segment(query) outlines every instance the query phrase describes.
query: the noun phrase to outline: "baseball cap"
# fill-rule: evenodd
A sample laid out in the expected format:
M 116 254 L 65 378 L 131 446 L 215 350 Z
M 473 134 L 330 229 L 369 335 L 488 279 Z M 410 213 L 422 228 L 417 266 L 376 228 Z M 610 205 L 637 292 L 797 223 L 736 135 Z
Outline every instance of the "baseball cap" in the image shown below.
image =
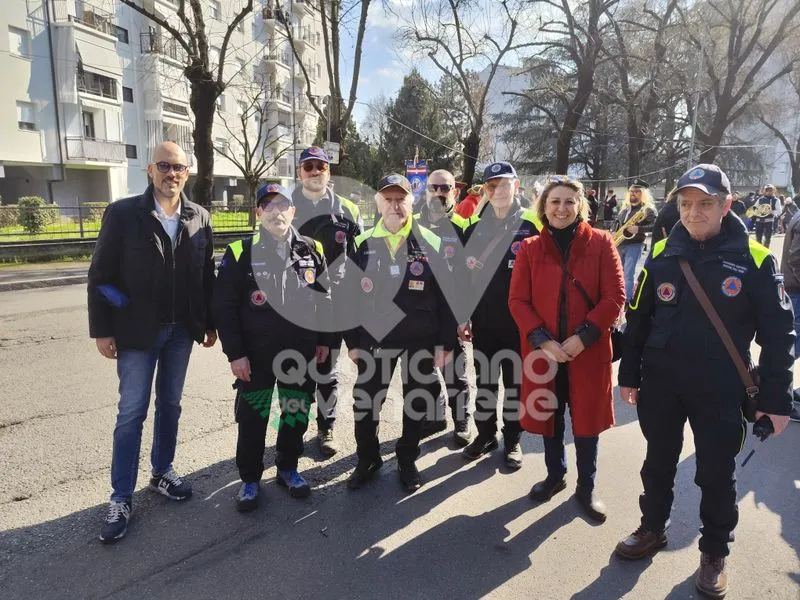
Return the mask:
M 709 195 L 726 196 L 731 193 L 731 187 L 730 182 L 726 174 L 717 166 L 713 164 L 699 164 L 685 172 L 679 179 L 676 186 L 676 191 L 690 187 L 699 189 Z
M 322 148 L 316 146 L 312 146 L 305 149 L 301 152 L 299 159 L 300 164 L 308 160 L 319 160 L 326 163 L 330 163 L 330 159 L 326 151 Z
M 256 205 L 265 205 L 272 199 L 267 197 L 275 194 L 279 195 L 289 201 L 290 205 L 294 205 L 294 203 L 290 193 L 282 186 L 276 183 L 268 183 L 259 188 L 256 194 Z
M 413 190 L 411 185 L 407 178 L 398 174 L 394 173 L 385 176 L 380 180 L 377 187 L 377 191 L 380 192 L 389 187 L 399 187 L 408 193 L 413 194 Z
M 496 162 L 489 165 L 484 169 L 484 179 L 487 181 L 494 178 L 517 178 L 517 174 L 513 166 L 509 163 L 504 161 Z

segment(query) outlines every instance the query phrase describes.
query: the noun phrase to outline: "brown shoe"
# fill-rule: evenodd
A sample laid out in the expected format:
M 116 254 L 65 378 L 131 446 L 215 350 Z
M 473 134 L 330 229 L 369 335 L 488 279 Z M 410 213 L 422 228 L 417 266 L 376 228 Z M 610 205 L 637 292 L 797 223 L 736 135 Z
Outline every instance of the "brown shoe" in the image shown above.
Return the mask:
M 727 579 L 726 562 L 725 557 L 714 557 L 707 553 L 701 553 L 700 565 L 697 571 L 695 581 L 697 589 L 706 597 L 715 599 L 722 598 L 726 595 L 728 588 Z
M 619 557 L 629 560 L 638 560 L 646 557 L 667 545 L 667 540 L 664 531 L 656 532 L 646 530 L 641 526 L 629 536 L 621 541 L 616 545 L 615 552 Z

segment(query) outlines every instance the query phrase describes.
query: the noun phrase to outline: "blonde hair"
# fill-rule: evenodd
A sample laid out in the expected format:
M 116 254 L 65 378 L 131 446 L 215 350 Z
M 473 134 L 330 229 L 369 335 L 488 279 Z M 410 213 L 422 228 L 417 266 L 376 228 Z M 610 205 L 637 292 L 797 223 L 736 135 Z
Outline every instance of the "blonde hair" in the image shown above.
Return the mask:
M 534 205 L 534 209 L 537 215 L 542 222 L 546 222 L 545 211 L 545 205 L 550 192 L 556 187 L 562 186 L 570 189 L 578 194 L 578 206 L 577 208 L 578 218 L 585 222 L 588 222 L 589 212 L 589 207 L 582 182 L 565 177 L 562 179 L 552 179 L 546 183 L 538 196 Z
M 654 210 L 654 201 L 649 188 L 645 188 L 634 186 L 630 186 L 626 192 L 620 211 L 621 211 L 631 206 L 630 202 L 631 190 L 634 187 L 641 190 L 641 203 L 645 209 L 649 208 Z

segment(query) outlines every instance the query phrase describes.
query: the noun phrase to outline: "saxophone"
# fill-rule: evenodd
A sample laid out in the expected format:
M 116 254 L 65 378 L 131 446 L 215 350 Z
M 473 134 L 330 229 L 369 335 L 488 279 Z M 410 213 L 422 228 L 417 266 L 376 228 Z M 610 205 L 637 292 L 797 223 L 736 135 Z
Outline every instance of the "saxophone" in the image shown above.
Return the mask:
M 626 239 L 630 239 L 633 235 L 627 236 L 623 233 L 627 227 L 629 227 L 637 224 L 646 218 L 647 214 L 644 206 L 639 210 L 624 223 L 617 230 L 613 235 L 615 245 L 619 246 L 622 241 Z
M 761 204 L 750 207 L 746 212 L 746 217 L 750 218 L 755 217 L 759 217 L 764 218 L 769 216 L 772 212 L 771 204 Z

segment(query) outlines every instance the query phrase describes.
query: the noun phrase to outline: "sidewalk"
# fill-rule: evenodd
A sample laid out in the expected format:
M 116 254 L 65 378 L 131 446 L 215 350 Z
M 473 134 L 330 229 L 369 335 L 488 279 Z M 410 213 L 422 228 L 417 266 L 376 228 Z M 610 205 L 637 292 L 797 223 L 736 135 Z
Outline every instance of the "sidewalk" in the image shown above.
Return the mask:
M 55 263 L 27 264 L 0 266 L 0 292 L 17 290 L 86 283 L 89 262 L 59 262 Z

